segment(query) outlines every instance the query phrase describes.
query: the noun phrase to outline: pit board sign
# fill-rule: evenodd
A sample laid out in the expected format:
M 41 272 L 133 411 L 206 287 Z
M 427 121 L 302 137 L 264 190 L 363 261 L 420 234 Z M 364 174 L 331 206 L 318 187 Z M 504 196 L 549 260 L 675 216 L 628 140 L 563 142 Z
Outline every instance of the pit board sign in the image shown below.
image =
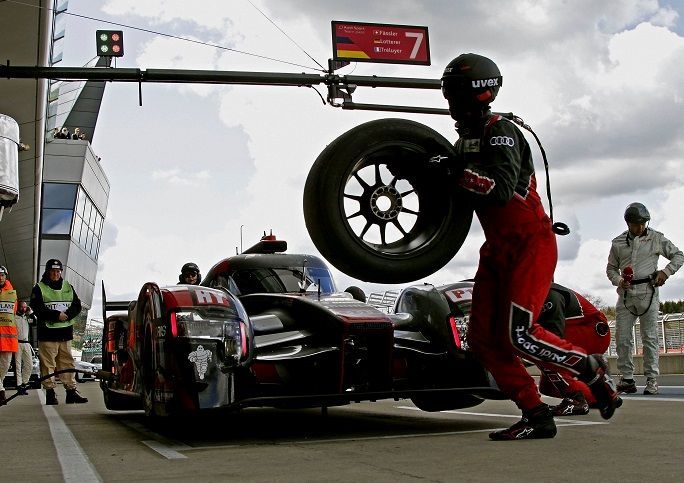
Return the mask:
M 430 65 L 428 27 L 384 24 L 332 21 L 333 59 L 341 61 L 414 64 L 418 65 Z

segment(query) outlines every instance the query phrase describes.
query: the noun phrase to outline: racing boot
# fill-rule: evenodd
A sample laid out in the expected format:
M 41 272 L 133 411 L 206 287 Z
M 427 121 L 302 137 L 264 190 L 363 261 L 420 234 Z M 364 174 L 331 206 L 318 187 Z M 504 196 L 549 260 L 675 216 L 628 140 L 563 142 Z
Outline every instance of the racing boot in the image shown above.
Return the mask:
M 45 395 L 46 401 L 46 405 L 58 405 L 58 401 L 55 392 L 54 388 L 50 388 L 52 389 L 46 389 L 46 393 Z
M 88 399 L 80 395 L 76 389 L 67 389 L 66 394 L 66 404 L 76 404 L 87 403 Z
M 489 434 L 489 438 L 493 440 L 507 440 L 530 439 L 552 438 L 556 435 L 557 431 L 552 412 L 549 406 L 544 403 L 528 411 L 523 411 L 523 418 L 509 428 L 493 432 Z
M 609 371 L 607 362 L 601 354 L 593 354 L 587 356 L 587 366 L 584 373 L 580 378 L 588 385 L 596 399 L 596 405 L 603 419 L 610 419 L 613 415 L 616 409 L 622 402 L 618 395 L 617 389 Z
M 7 404 L 6 399 L 5 391 L 4 390 L 0 390 L 0 406 L 5 405 Z
M 586 399 L 582 393 L 579 392 L 569 397 L 565 397 L 561 402 L 561 403 L 551 408 L 554 416 L 561 416 L 584 415 L 589 414 L 589 405 Z

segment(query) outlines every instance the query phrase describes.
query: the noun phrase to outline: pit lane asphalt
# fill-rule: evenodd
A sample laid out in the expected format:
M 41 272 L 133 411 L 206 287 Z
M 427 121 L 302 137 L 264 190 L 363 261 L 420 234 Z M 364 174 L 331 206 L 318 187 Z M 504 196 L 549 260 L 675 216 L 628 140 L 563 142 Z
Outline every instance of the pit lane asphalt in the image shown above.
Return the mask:
M 512 442 L 491 442 L 487 435 L 491 430 L 506 427 L 519 419 L 519 412 L 510 401 L 487 401 L 473 408 L 440 413 L 426 413 L 415 409 L 409 401 L 385 401 L 330 408 L 326 417 L 318 409 L 296 410 L 250 409 L 237 413 L 213 413 L 154 428 L 149 427 L 142 412 L 107 412 L 97 383 L 82 383 L 79 390 L 91 400 L 86 405 L 65 405 L 63 389 L 57 388 L 60 406 L 42 407 L 38 391 L 32 390 L 28 397 L 19 396 L 0 410 L 1 447 L 9 463 L 0 468 L 0 481 L 234 481 L 456 481 L 635 481 L 680 480 L 684 469 L 681 456 L 684 452 L 684 376 L 661 376 L 661 394 L 657 396 L 630 395 L 612 419 L 604 422 L 594 410 L 588 416 L 557 418 L 558 434 L 555 439 Z

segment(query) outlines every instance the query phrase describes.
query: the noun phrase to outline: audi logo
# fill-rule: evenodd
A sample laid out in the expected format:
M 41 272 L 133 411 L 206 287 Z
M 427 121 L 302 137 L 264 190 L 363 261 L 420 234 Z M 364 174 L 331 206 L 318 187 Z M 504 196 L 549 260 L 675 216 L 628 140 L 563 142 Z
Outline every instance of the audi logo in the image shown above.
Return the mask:
M 515 144 L 514 139 L 510 137 L 504 136 L 494 136 L 490 138 L 490 145 L 493 146 L 506 146 L 513 147 Z

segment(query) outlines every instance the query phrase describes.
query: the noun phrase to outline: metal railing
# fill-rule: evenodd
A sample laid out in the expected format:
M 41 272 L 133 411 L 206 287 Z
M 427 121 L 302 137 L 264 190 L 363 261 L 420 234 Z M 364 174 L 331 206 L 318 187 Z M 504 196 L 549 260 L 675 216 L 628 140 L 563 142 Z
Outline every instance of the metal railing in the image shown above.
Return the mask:
M 393 312 L 395 303 L 401 292 L 402 291 L 390 290 L 381 293 L 375 292 L 370 294 L 367 299 L 367 303 L 383 312 L 388 314 Z
M 663 315 L 658 318 L 658 333 L 660 353 L 684 353 L 684 313 L 676 313 Z M 643 354 L 643 343 L 640 331 L 640 323 L 638 319 L 633 330 L 635 354 Z M 615 341 L 615 321 L 610 321 L 609 324 L 611 328 L 611 342 L 606 355 L 617 355 Z

